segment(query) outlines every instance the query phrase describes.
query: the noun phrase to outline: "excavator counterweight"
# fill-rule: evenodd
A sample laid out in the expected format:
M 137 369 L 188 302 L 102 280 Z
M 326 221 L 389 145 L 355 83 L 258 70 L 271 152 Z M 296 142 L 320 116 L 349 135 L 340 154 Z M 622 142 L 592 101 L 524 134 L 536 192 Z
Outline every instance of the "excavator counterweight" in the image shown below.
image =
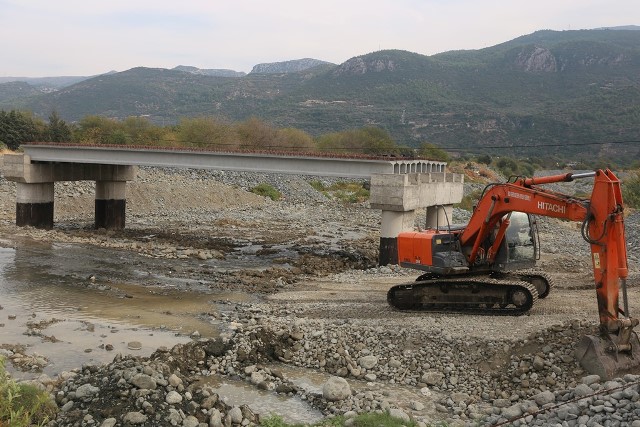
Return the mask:
M 585 369 L 607 379 L 640 366 L 640 343 L 634 329 L 639 320 L 630 317 L 627 297 L 626 280 L 628 273 L 622 194 L 618 178 L 609 170 L 597 170 L 592 172 L 576 174 L 571 173 L 542 177 L 516 179 L 512 182 L 491 184 L 486 187 L 468 223 L 461 226 L 450 225 L 418 232 L 405 232 L 398 235 L 398 258 L 401 266 L 420 270 L 424 272 L 415 282 L 392 287 L 387 294 L 388 303 L 401 310 L 446 311 L 517 315 L 525 313 L 552 291 L 553 281 L 549 275 L 534 268 L 539 255 L 539 240 L 535 216 L 548 216 L 582 223 L 582 236 L 590 245 L 600 324 L 600 335 L 583 337 L 576 350 L 576 357 Z M 548 190 L 542 185 L 593 177 L 594 182 L 591 198 L 584 199 Z M 618 303 L 622 292 L 623 308 Z

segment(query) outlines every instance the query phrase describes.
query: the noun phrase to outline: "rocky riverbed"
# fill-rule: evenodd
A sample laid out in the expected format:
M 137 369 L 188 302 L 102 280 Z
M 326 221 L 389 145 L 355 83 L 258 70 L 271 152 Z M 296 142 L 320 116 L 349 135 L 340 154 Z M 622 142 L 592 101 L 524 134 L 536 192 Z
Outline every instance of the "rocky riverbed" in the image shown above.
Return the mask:
M 55 229 L 48 231 L 14 227 L 15 187 L 3 180 L 0 201 L 0 235 L 5 246 L 18 246 L 28 241 L 103 248 L 128 254 L 122 261 L 150 274 L 130 279 L 130 285 L 162 289 L 168 282 L 186 292 L 210 293 L 231 290 L 252 296 L 244 301 L 218 301 L 205 318 L 217 324 L 217 334 L 181 330 L 188 342 L 154 350 L 149 357 L 116 353 L 107 364 L 90 363 L 50 376 L 30 376 L 52 393 L 61 411 L 51 425 L 63 426 L 166 425 L 191 426 L 252 425 L 271 412 L 229 399 L 214 383 L 227 380 L 242 383 L 264 394 L 302 402 L 323 416 L 352 415 L 365 411 L 386 410 L 399 417 L 426 425 L 444 422 L 450 425 L 640 425 L 639 376 L 630 374 L 614 381 L 604 381 L 583 371 L 572 356 L 576 344 L 583 335 L 596 333 L 597 309 L 588 248 L 574 223 L 540 219 L 543 256 L 539 264 L 556 282 L 555 290 L 523 317 L 510 317 L 396 312 L 386 304 L 386 290 L 395 284 L 413 280 L 417 272 L 392 266 L 376 268 L 380 215 L 363 204 L 348 204 L 326 198 L 301 177 L 198 171 L 140 169 L 138 179 L 128 186 L 126 231 L 93 230 L 93 185 L 56 184 Z M 637 251 L 640 247 L 640 216 L 632 213 L 626 220 L 630 257 L 630 307 L 640 307 Z M 34 355 L 27 346 L 5 345 L 1 351 L 14 365 L 38 373 L 38 366 L 47 364 L 47 355 Z M 275 202 L 245 191 L 262 182 L 269 182 L 282 192 L 285 199 Z M 115 286 L 108 278 L 96 277 L 94 291 L 109 292 L 99 286 Z M 464 219 L 469 213 L 455 212 L 457 219 Z M 314 385 L 300 379 L 314 378 Z

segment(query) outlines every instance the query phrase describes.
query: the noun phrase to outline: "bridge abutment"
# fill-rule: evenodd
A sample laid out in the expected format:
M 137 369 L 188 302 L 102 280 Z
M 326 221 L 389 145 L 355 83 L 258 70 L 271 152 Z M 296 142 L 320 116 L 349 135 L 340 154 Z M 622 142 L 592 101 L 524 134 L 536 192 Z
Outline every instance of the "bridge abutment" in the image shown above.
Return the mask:
M 462 201 L 464 179 L 464 175 L 442 172 L 434 173 L 376 174 L 371 176 L 370 204 L 372 209 L 382 209 L 382 219 L 379 252 L 379 265 L 398 264 L 398 258 L 397 237 L 400 232 L 413 230 L 415 223 L 415 209 L 426 208 L 426 225 L 430 227 L 443 226 L 451 222 L 453 204 Z

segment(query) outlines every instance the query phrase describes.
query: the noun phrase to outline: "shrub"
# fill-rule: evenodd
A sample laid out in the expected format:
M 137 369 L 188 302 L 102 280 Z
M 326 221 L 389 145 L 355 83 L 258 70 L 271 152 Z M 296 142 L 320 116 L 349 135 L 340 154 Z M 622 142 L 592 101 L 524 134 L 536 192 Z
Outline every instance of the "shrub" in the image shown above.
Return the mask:
M 55 416 L 57 410 L 57 406 L 46 392 L 40 390 L 33 385 L 17 383 L 9 378 L 4 367 L 4 359 L 0 358 L 0 426 L 21 427 L 25 427 L 33 425 L 44 425 Z
M 261 196 L 268 197 L 272 200 L 276 201 L 280 199 L 282 195 L 278 190 L 271 185 L 267 183 L 261 183 L 251 189 L 251 192 Z
M 623 199 L 625 206 L 637 209 L 640 208 L 640 171 L 635 171 L 629 175 L 629 177 L 623 180 L 621 186 L 622 193 Z

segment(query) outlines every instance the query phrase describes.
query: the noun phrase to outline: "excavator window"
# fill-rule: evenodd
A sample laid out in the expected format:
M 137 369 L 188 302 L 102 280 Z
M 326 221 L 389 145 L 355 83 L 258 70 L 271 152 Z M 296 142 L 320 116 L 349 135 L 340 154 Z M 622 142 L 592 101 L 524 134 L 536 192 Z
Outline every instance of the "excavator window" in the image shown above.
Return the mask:
M 505 237 L 508 253 L 508 262 L 527 261 L 534 260 L 536 256 L 536 242 L 531 218 L 528 214 L 520 212 L 512 212 L 509 219 L 510 221 L 509 227 L 507 228 Z

